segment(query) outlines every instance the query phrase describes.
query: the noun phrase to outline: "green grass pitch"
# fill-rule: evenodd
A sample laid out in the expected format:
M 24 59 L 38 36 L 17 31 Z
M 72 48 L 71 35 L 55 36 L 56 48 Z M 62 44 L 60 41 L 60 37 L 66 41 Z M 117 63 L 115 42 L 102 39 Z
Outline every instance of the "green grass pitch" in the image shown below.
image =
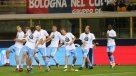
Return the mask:
M 33 69 L 31 73 L 27 73 L 25 70 L 22 72 L 17 72 L 13 71 L 15 70 L 15 67 L 0 67 L 0 76 L 136 76 L 136 65 L 132 65 L 134 66 L 117 66 L 113 69 L 110 69 L 109 66 L 94 66 L 94 69 L 93 70 L 85 69 L 85 68 L 82 70 L 77 71 L 79 72 L 69 70 L 66 72 L 63 71 L 63 66 L 61 66 L 59 70 L 54 66 L 52 66 L 50 71 L 49 72 L 45 72 L 43 66 L 41 71 L 39 71 L 37 67 L 38 66 L 33 66 Z M 75 69 L 76 69 L 80 66 L 76 66 Z

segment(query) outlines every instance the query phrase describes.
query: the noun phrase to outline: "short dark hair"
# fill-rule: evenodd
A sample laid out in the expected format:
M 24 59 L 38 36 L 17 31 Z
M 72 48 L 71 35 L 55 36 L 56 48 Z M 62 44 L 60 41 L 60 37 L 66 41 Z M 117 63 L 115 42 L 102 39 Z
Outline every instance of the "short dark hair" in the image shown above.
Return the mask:
M 30 27 L 25 27 L 25 29 L 30 29 Z
M 90 31 L 91 29 L 90 25 L 86 25 L 86 28 L 87 26 Z
M 35 25 L 41 27 L 41 25 L 39 24 Z
M 59 30 L 63 30 L 67 31 L 66 28 L 63 27 Z
M 52 27 L 56 27 L 57 29 L 57 26 L 56 25 L 52 25 Z

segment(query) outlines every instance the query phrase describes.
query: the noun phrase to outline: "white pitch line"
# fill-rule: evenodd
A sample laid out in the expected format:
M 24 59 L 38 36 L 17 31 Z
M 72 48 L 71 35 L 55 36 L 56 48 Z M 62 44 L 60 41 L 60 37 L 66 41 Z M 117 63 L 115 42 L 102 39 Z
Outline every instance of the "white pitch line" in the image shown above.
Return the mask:
M 121 73 L 112 73 L 104 74 L 100 74 L 88 75 L 81 75 L 84 76 L 103 76 L 116 75 L 120 75 L 131 74 L 136 73 L 136 72 L 123 72 Z

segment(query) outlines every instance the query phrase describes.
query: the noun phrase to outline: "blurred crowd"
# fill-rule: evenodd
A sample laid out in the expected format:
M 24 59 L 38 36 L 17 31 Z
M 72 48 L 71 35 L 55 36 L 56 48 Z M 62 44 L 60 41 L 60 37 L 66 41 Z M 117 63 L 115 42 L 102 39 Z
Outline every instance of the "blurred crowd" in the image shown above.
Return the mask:
M 105 2 L 102 7 L 102 11 L 116 11 L 121 12 L 132 11 L 136 10 L 136 3 L 126 3 L 122 0 L 118 1 L 118 2 L 115 0 L 114 0 L 108 4 Z

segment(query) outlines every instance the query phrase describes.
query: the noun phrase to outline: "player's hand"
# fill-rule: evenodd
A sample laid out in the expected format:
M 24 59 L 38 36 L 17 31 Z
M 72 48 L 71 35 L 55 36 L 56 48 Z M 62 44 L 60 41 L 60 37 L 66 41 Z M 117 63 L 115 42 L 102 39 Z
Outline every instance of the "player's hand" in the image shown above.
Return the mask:
M 19 41 L 19 39 L 17 38 L 15 38 L 14 41 Z
M 72 45 L 73 44 L 73 40 L 72 43 L 71 41 L 69 45 Z

